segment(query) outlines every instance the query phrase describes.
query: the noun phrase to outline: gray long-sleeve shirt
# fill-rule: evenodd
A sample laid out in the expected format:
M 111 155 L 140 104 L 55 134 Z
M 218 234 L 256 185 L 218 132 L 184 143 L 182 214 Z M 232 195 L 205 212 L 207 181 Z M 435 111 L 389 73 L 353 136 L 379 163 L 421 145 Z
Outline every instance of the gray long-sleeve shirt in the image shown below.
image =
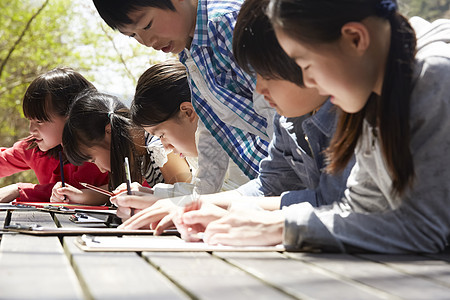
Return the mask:
M 401 197 L 394 197 L 391 192 L 392 181 L 386 168 L 380 148 L 380 142 L 369 122 L 364 123 L 362 136 L 355 151 L 357 161 L 348 179 L 345 196 L 341 201 L 328 206 L 314 208 L 308 203 L 297 204 L 283 209 L 285 220 L 284 245 L 288 248 L 301 248 L 307 246 L 320 247 L 327 250 L 350 251 L 354 249 L 386 253 L 437 252 L 445 248 L 450 231 L 450 55 L 450 20 L 438 20 L 431 24 L 419 18 L 412 18 L 411 22 L 417 34 L 418 42 L 413 89 L 410 112 L 411 146 L 415 171 L 414 185 Z
M 237 189 L 242 195 L 259 196 L 281 196 L 281 207 L 303 202 L 309 202 L 315 207 L 332 203 L 343 197 L 345 191 L 347 178 L 354 163 L 353 158 L 341 174 L 331 175 L 324 172 L 326 165 L 324 150 L 328 147 L 335 130 L 337 117 L 336 109 L 328 99 L 315 115 L 292 118 L 287 118 L 277 114 L 274 119 L 274 134 L 268 150 L 269 154 L 260 164 L 260 176 Z

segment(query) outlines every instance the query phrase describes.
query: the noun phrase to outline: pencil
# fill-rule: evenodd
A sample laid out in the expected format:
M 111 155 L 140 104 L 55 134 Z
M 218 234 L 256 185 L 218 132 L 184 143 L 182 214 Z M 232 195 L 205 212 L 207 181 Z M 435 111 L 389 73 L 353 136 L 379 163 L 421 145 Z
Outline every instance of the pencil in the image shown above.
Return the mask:
M 132 195 L 131 188 L 131 178 L 129 166 L 129 162 L 128 157 L 125 157 L 124 161 L 124 165 L 126 180 L 127 189 L 127 193 L 128 195 Z M 132 217 L 134 214 L 134 208 L 130 207 L 130 213 Z
M 62 151 L 59 151 L 59 157 L 60 167 L 60 171 L 61 177 L 62 187 L 65 187 L 65 183 L 64 174 L 63 164 Z
M 103 189 L 92 185 L 87 183 L 84 183 L 80 182 L 80 183 L 82 186 L 95 191 L 111 197 L 116 195 L 114 193 Z
M 59 151 L 59 157 L 60 169 L 61 179 L 62 187 L 65 187 L 64 170 L 63 167 L 64 167 L 63 162 L 62 151 Z M 63 199 L 66 200 L 66 197 L 65 194 Z

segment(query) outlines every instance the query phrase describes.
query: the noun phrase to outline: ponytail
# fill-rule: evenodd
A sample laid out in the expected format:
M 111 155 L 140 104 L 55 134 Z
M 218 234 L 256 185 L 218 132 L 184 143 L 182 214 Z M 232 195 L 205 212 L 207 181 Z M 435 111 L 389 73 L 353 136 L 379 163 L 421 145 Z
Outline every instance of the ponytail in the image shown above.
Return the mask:
M 131 180 L 133 181 L 142 182 L 142 177 L 139 166 L 140 166 L 140 156 L 136 154 L 137 150 L 135 144 L 135 136 L 139 131 L 141 138 L 145 137 L 143 131 L 133 126 L 130 119 L 130 114 L 128 108 L 116 108 L 116 111 L 109 113 L 109 117 L 111 126 L 111 134 L 110 157 L 111 164 L 110 185 L 115 188 L 125 181 L 126 183 L 126 177 L 124 167 L 124 158 L 128 156 L 130 163 Z
M 114 189 L 126 180 L 124 169 L 124 158 L 128 156 L 130 163 L 130 171 L 132 181 L 142 182 L 142 176 L 140 172 L 140 158 L 137 154 L 135 143 L 136 136 L 144 138 L 144 134 L 143 130 L 132 125 L 128 108 L 115 97 L 93 91 L 89 91 L 80 95 L 74 102 L 70 109 L 68 118 L 63 131 L 63 148 L 69 162 L 75 165 L 80 165 L 92 159 L 85 150 L 95 146 L 105 147 L 106 128 L 110 123 L 111 129 L 110 158 L 110 165 L 111 167 L 109 189 Z
M 402 194 L 408 186 L 412 184 L 414 177 L 414 168 L 412 154 L 410 148 L 410 142 L 411 138 L 409 121 L 410 119 L 410 100 L 413 87 L 412 81 L 416 44 L 416 40 L 414 31 L 409 23 L 402 15 L 395 13 L 388 18 L 391 24 L 391 44 L 386 69 L 381 97 L 377 111 L 379 128 L 382 139 L 382 148 L 386 163 L 393 179 L 393 189 L 395 193 Z

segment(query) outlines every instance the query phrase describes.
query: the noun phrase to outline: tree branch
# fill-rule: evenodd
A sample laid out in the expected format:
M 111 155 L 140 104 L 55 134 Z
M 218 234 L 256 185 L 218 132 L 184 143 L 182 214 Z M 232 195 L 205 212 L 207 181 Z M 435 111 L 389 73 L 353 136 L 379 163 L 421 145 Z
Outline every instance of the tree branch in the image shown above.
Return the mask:
M 136 79 L 131 72 L 128 67 L 121 53 L 116 46 L 115 42 L 114 42 L 113 38 L 107 31 L 104 27 L 103 24 L 100 24 L 102 30 L 110 41 L 111 42 L 113 47 L 119 58 L 121 63 L 124 67 L 126 72 L 135 85 L 136 83 Z
M 36 18 L 45 7 L 48 4 L 49 0 L 46 0 L 42 5 L 31 17 L 28 21 L 25 27 L 19 37 L 10 49 L 6 57 L 2 62 L 0 66 L 0 77 L 1 79 L 3 73 L 4 67 L 5 67 L 7 62 L 19 43 L 20 43 L 30 26 L 32 21 Z

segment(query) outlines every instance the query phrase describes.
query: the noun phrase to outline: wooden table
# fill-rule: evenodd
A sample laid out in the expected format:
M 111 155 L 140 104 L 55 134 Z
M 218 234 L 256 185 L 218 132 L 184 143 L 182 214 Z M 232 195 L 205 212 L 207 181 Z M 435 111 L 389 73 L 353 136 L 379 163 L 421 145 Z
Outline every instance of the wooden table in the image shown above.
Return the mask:
M 253 299 L 429 299 L 450 299 L 450 253 L 435 255 L 368 255 L 292 253 L 194 252 L 165 253 L 159 252 L 146 253 L 124 252 L 83 252 L 72 243 L 76 237 L 36 236 L 21 234 L 3 233 L 0 243 L 0 299 Z M 68 220 L 69 216 L 35 211 L 14 211 L 10 222 L 25 224 L 37 223 L 44 226 L 77 226 Z M 4 224 L 6 212 L 0 212 L 0 226 Z

